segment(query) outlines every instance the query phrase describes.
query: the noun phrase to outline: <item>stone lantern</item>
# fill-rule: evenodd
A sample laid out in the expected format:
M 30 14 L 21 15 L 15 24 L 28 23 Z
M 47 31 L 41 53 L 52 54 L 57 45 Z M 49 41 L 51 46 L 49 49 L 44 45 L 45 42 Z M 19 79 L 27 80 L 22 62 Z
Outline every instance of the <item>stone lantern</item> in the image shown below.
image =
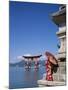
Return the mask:
M 60 5 L 59 10 L 57 12 L 53 13 L 52 13 L 51 17 L 52 15 L 52 19 L 54 23 L 58 26 L 59 30 L 59 31 L 55 33 L 57 34 L 60 44 L 60 48 L 59 46 L 58 51 L 56 57 L 58 59 L 59 63 L 59 68 L 57 72 L 58 73 L 54 75 L 54 76 L 56 80 L 65 81 L 66 81 L 66 6 L 64 5 Z M 57 78 L 58 78 L 59 79 L 57 79 Z

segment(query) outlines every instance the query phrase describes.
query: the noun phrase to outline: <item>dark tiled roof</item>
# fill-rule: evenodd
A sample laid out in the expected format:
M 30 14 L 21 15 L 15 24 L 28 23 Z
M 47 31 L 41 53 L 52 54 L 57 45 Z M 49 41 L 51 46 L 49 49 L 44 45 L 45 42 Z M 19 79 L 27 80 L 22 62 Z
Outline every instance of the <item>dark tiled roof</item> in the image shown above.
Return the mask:
M 62 9 L 50 15 L 52 16 L 56 16 L 66 13 L 66 8 Z

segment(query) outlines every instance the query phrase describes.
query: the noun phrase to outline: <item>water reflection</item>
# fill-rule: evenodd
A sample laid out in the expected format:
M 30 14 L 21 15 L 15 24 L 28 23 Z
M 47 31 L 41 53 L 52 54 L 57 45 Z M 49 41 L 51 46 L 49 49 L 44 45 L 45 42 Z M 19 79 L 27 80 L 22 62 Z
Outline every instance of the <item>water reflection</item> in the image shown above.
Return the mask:
M 35 69 L 33 75 L 34 78 L 33 78 L 36 82 L 39 76 L 39 69 Z
M 24 74 L 25 78 L 26 83 L 27 82 L 31 80 L 31 70 L 29 69 L 28 71 L 26 68 L 25 72 L 25 76 Z
M 26 68 L 25 72 L 25 76 L 24 74 L 25 78 L 24 77 L 25 81 L 24 83 L 28 84 L 28 86 L 32 87 L 33 85 L 33 87 L 36 86 L 37 86 L 37 81 L 39 77 L 39 69 L 31 69 L 27 70 Z
M 19 68 L 14 67 L 10 67 L 9 82 L 10 80 L 9 85 L 10 83 L 10 88 L 21 88 L 30 87 L 34 87 L 39 86 L 37 84 L 37 80 L 42 79 L 42 77 L 45 72 L 45 67 L 40 67 L 39 69 L 35 69 L 33 68 L 29 69 L 29 70 L 24 68 L 23 66 L 23 68 L 21 67 L 22 68 L 18 67 Z

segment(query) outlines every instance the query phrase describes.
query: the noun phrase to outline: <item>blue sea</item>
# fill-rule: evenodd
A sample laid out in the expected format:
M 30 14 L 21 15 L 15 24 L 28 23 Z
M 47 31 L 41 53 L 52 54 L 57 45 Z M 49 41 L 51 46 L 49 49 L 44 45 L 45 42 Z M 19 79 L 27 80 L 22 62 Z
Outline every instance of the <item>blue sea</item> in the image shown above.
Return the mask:
M 43 74 L 47 71 L 45 71 L 45 67 L 44 66 L 40 66 L 38 70 L 35 70 L 32 66 L 32 68 L 28 70 L 23 67 L 16 67 L 10 66 L 9 71 L 9 88 L 11 89 L 24 88 L 29 88 L 38 87 L 37 80 L 39 80 L 43 78 Z

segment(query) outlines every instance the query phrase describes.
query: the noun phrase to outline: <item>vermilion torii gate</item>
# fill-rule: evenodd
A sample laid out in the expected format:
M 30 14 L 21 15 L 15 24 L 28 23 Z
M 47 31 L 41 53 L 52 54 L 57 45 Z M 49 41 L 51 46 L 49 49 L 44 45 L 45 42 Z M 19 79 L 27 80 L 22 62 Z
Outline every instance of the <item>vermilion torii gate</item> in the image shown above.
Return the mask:
M 34 56 L 23 56 L 26 61 L 27 61 L 26 66 L 26 67 L 28 70 L 31 66 L 31 61 L 34 61 L 35 63 L 35 69 L 38 69 L 39 62 L 38 64 L 39 58 L 43 55 L 38 55 Z

